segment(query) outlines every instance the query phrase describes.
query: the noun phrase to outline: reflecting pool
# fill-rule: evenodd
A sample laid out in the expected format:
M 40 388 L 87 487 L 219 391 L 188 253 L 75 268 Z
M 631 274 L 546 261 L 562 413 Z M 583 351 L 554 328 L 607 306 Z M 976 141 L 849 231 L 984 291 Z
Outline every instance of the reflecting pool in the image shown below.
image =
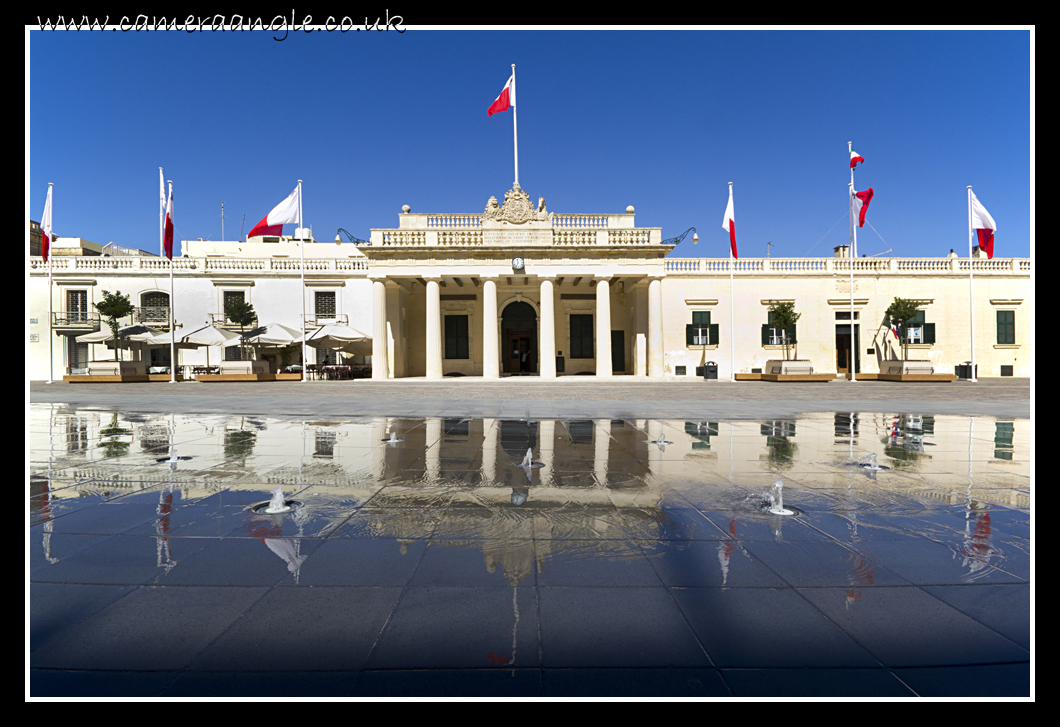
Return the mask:
M 901 669 L 1029 662 L 1030 502 L 1029 420 L 839 412 L 772 421 L 419 419 L 146 415 L 30 405 L 30 497 L 31 665 L 50 674 L 75 670 L 134 671 L 175 674 L 158 692 L 184 685 L 192 694 L 195 674 L 321 670 L 354 674 L 361 689 L 370 675 L 417 669 L 494 669 L 540 681 L 544 668 L 706 668 L 722 694 L 736 693 L 726 669 L 799 667 L 881 669 L 888 688 L 917 690 Z M 769 513 L 770 492 L 779 477 L 790 517 Z M 266 511 L 270 501 L 295 505 L 275 514 Z M 768 643 L 766 631 L 785 633 L 784 644 Z

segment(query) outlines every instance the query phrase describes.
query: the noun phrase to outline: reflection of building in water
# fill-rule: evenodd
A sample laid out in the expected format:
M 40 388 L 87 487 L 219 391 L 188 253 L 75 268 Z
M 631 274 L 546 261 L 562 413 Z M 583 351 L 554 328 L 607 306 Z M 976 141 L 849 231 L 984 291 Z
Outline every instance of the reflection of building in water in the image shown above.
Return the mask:
M 731 422 L 595 419 L 522 421 L 495 419 L 425 419 L 375 418 L 305 422 L 229 416 L 176 416 L 175 444 L 185 457 L 173 472 L 155 460 L 169 452 L 170 415 L 136 418 L 56 409 L 51 423 L 47 409 L 31 408 L 31 480 L 41 490 L 52 477 L 62 480 L 62 487 L 47 486 L 50 498 L 77 497 L 80 489 L 117 494 L 173 483 L 188 500 L 225 489 L 266 490 L 276 486 L 328 488 L 337 498 L 378 507 L 425 507 L 463 509 L 464 524 L 452 526 L 452 538 L 459 539 L 461 529 L 489 521 L 499 537 L 525 537 L 514 523 L 530 522 L 526 537 L 556 538 L 609 533 L 628 538 L 631 528 L 648 536 L 667 486 L 703 486 L 702 499 L 714 484 L 727 482 L 736 490 L 753 493 L 769 486 L 779 472 L 812 485 L 846 491 L 851 487 L 849 468 L 825 469 L 835 463 L 874 452 L 893 473 L 885 477 L 888 489 L 939 502 L 978 500 L 1027 508 L 1029 497 L 1029 425 L 1021 420 L 996 422 L 992 433 L 980 423 L 977 440 L 967 418 L 857 413 L 852 419 L 859 445 L 837 440 L 847 430 L 849 414 L 807 415 L 796 420 Z M 894 473 L 915 475 L 929 465 L 931 473 L 956 473 L 967 485 L 970 458 L 972 490 L 954 495 L 950 479 L 933 487 L 935 477 L 894 477 Z M 529 447 L 543 467 L 531 470 L 530 481 L 519 465 Z M 408 533 L 394 532 L 395 537 L 427 537 L 431 531 L 410 523 Z M 404 441 L 395 446 L 382 443 L 393 432 Z M 812 483 L 801 473 L 807 463 L 815 469 Z M 664 450 L 649 443 L 661 439 L 672 442 Z M 919 450 L 903 446 L 918 437 Z M 725 510 L 727 501 L 720 498 L 714 508 Z M 99 446 L 116 439 L 121 447 Z

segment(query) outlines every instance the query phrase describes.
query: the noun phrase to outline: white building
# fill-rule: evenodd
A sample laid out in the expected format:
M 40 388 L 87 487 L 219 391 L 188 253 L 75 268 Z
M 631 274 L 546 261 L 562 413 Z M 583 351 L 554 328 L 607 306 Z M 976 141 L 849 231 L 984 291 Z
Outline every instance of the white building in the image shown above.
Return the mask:
M 366 243 L 306 241 L 265 237 L 246 242 L 183 241 L 182 256 L 173 260 L 176 323 L 185 332 L 209 324 L 234 328 L 224 317 L 225 299 L 239 296 L 254 306 L 260 324 L 276 322 L 303 331 L 335 319 L 372 336 L 372 378 L 532 375 L 547 377 L 582 374 L 659 378 L 701 376 L 714 364 L 719 379 L 760 372 L 768 360 L 785 357 L 777 329 L 769 325 L 770 301 L 792 301 L 800 314 L 790 356 L 809 361 L 816 373 L 875 374 L 904 355 L 884 315 L 895 296 L 923 301 L 917 317 L 910 325 L 909 359 L 928 360 L 936 373 L 952 373 L 971 358 L 969 266 L 974 277 L 975 358 L 979 376 L 1029 376 L 1032 369 L 1030 259 L 942 258 L 847 258 L 845 246 L 826 258 L 742 258 L 734 262 L 731 288 L 728 258 L 667 258 L 674 246 L 657 227 L 636 227 L 633 207 L 620 214 L 571 214 L 552 212 L 515 185 L 501 203 L 491 196 L 482 214 L 416 213 L 404 207 L 396 228 L 372 229 Z M 30 340 L 28 362 L 30 379 L 49 378 L 49 348 L 54 378 L 83 370 L 87 361 L 114 358 L 102 344 L 79 344 L 75 338 L 102 325 L 94 307 L 104 290 L 130 295 L 136 310 L 131 321 L 167 330 L 170 300 L 170 261 L 153 256 L 107 255 L 96 256 L 52 255 L 51 322 L 48 317 L 48 266 L 40 257 L 30 257 Z M 300 359 L 301 347 L 262 352 L 273 370 Z M 181 365 L 205 364 L 206 348 L 179 351 Z M 137 353 L 151 364 L 168 364 L 168 346 Z M 208 354 L 215 364 L 223 353 L 214 347 Z M 310 364 L 324 352 L 310 352 Z

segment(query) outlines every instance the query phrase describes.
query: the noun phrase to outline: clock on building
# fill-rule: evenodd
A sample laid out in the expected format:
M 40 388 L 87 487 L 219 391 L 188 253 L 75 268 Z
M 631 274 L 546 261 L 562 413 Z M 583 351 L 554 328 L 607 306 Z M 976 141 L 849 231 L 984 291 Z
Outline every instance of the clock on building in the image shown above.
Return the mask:
M 512 261 L 512 265 L 513 269 L 518 270 L 522 270 L 524 267 L 524 262 L 523 258 L 519 257 L 515 257 Z

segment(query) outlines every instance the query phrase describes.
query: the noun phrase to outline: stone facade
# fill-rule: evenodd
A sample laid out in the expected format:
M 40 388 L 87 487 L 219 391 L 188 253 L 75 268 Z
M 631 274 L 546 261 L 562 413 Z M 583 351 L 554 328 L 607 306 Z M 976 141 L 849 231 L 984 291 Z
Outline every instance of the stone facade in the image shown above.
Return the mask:
M 482 214 L 424 214 L 402 208 L 397 228 L 371 229 L 369 244 L 300 242 L 287 238 L 256 238 L 248 242 L 184 241 L 182 257 L 173 260 L 177 321 L 186 332 L 212 322 L 223 326 L 225 293 L 240 294 L 255 307 L 259 321 L 309 329 L 335 319 L 372 336 L 373 378 L 529 375 L 545 377 L 586 374 L 599 376 L 694 377 L 712 362 L 721 380 L 763 368 L 767 360 L 785 358 L 784 347 L 768 327 L 770 301 L 792 301 L 801 315 L 787 357 L 808 360 L 818 374 L 846 371 L 852 359 L 858 373 L 874 374 L 905 354 L 886 323 L 885 311 L 896 296 L 924 301 L 917 331 L 921 341 L 909 345 L 908 358 L 929 361 L 936 373 L 951 373 L 970 358 L 969 263 L 973 264 L 976 360 L 979 376 L 1031 375 L 1032 301 L 1029 259 L 974 258 L 745 258 L 731 262 L 723 258 L 668 259 L 675 241 L 663 241 L 661 228 L 636 228 L 633 207 L 621 214 L 556 214 L 516 185 L 500 201 L 489 197 Z M 52 373 L 59 378 L 82 360 L 73 337 L 100 325 L 92 313 L 104 289 L 131 295 L 134 305 L 153 310 L 169 289 L 169 261 L 155 257 L 78 257 L 52 258 Z M 31 255 L 28 297 L 30 312 L 29 376 L 33 379 L 49 378 L 48 265 Z M 206 349 L 188 349 L 178 354 L 183 365 L 205 363 Z M 97 344 L 87 354 L 90 361 L 114 355 Z M 852 301 L 857 346 L 849 343 Z M 302 324 L 302 291 L 309 320 Z M 210 350 L 211 363 L 222 355 L 217 348 Z

